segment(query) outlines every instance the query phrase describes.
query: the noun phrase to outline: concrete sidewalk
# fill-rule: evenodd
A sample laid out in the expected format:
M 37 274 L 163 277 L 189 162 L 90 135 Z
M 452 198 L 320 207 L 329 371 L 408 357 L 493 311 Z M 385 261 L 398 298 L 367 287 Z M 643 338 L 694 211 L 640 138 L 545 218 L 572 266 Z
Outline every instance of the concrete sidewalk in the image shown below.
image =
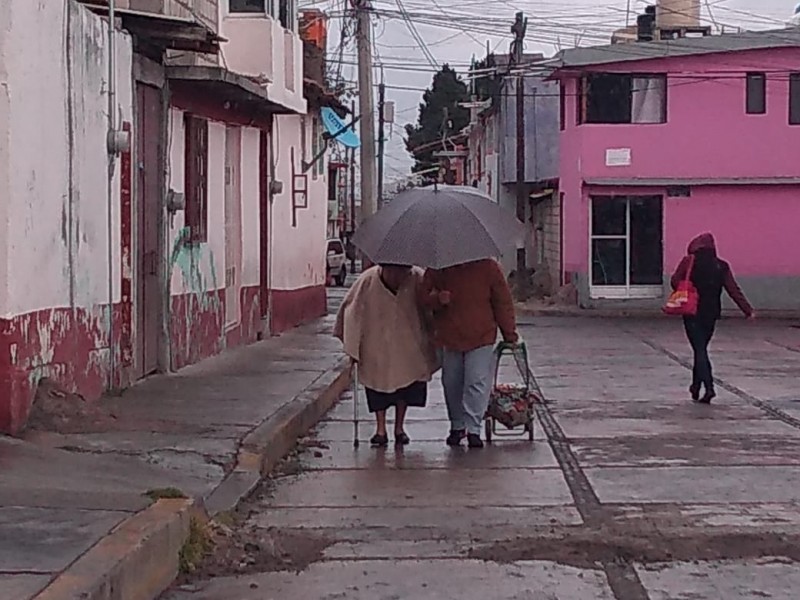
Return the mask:
M 90 417 L 62 424 L 59 431 L 29 431 L 23 439 L 0 438 L 0 596 L 3 600 L 105 598 L 132 600 L 155 597 L 176 576 L 180 549 L 189 531 L 192 514 L 214 514 L 232 509 L 323 414 L 349 385 L 349 365 L 330 334 L 331 317 L 282 336 L 228 352 L 178 373 L 150 378 L 118 397 L 102 401 Z M 158 499 L 183 494 L 186 498 Z
M 721 322 L 712 349 L 720 396 L 708 407 L 689 400 L 689 351 L 680 320 L 523 318 L 520 330 L 531 351 L 531 363 L 547 402 L 537 408 L 536 442 L 521 437 L 499 440 L 479 451 L 444 446 L 448 424 L 441 383 L 432 383 L 427 409 L 410 411 L 407 430 L 413 442 L 405 448 L 352 448 L 352 395 L 348 395 L 324 418 L 284 476 L 259 489 L 239 510 L 243 520 L 232 534 L 225 533 L 208 567 L 164 596 L 170 600 L 276 600 L 284 598 L 362 600 L 381 598 L 436 600 L 447 598 L 514 600 L 754 600 L 796 600 L 800 586 L 800 402 L 796 385 L 800 366 L 800 331 L 780 322 Z M 364 424 L 361 439 L 371 436 L 373 423 Z

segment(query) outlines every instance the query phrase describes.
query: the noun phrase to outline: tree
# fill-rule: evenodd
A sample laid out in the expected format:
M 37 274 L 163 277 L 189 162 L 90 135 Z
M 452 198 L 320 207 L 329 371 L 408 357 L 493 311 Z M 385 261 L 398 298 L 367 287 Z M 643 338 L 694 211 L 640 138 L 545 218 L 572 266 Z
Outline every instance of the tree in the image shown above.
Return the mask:
M 478 101 L 490 100 L 494 103 L 499 100 L 501 94 L 503 78 L 496 73 L 484 72 L 478 74 L 475 79 L 475 96 Z M 498 66 L 496 58 L 494 54 L 490 53 L 483 59 L 474 63 L 473 69 L 478 72 L 490 69 L 496 69 Z
M 418 172 L 434 166 L 439 162 L 432 155 L 443 147 L 436 143 L 445 137 L 457 133 L 469 124 L 470 115 L 468 110 L 459 105 L 469 100 L 469 93 L 466 85 L 455 71 L 445 64 L 440 71 L 434 75 L 431 87 L 426 90 L 419 108 L 418 121 L 416 125 L 406 125 L 406 149 L 416 161 L 411 171 Z

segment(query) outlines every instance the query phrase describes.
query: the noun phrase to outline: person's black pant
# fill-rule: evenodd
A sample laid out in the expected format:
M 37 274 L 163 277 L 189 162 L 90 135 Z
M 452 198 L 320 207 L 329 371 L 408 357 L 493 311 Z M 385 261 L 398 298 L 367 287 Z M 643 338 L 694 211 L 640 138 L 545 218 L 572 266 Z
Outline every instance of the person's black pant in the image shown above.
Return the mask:
M 713 390 L 714 386 L 712 367 L 708 352 L 708 347 L 715 332 L 716 320 L 693 317 L 685 317 L 684 323 L 687 336 L 694 353 L 692 386 L 698 389 L 704 384 L 707 391 Z

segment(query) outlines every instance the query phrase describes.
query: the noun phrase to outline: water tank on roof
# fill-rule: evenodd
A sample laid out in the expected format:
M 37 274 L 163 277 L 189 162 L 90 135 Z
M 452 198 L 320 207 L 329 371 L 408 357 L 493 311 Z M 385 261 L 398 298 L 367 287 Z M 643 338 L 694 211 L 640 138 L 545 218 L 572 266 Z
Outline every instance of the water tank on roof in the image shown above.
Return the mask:
M 800 3 L 795 8 L 792 16 L 789 21 L 789 25 L 795 27 L 800 27 Z
M 654 6 L 647 6 L 645 12 L 637 17 L 637 42 L 654 41 L 656 15 Z
M 701 4 L 701 0 L 659 0 L 657 6 L 657 16 L 656 20 L 658 29 L 676 29 L 697 27 L 701 25 L 700 20 Z

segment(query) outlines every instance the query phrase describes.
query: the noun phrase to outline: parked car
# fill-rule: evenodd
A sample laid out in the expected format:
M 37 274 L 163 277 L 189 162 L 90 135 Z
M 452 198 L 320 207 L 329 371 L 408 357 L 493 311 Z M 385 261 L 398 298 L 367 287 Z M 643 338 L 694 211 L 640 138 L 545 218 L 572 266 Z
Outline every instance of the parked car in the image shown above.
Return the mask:
M 339 239 L 333 239 L 327 241 L 327 274 L 328 278 L 333 278 L 337 286 L 344 286 L 347 278 L 346 254 L 344 244 Z

